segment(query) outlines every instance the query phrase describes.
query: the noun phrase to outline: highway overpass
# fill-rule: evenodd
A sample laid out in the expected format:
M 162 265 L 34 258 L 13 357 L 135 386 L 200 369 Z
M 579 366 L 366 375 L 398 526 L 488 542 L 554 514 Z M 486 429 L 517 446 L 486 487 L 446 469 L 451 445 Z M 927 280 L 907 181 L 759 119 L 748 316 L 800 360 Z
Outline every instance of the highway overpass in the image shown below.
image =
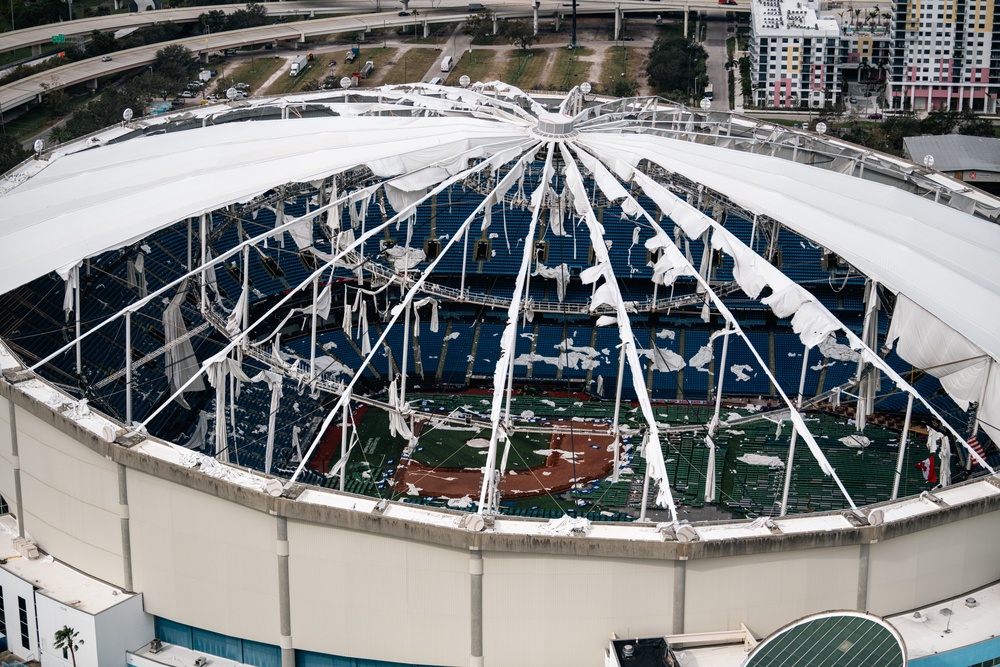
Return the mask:
M 197 21 L 201 14 L 214 10 L 230 13 L 246 7 L 241 4 L 226 4 L 109 15 L 50 24 L 0 33 L 0 53 L 9 52 L 20 48 L 49 44 L 53 35 L 62 34 L 68 37 L 73 36 L 88 35 L 94 31 L 110 32 L 128 28 L 139 28 L 161 23 L 180 23 Z M 338 0 L 336 4 L 329 2 L 309 1 L 265 2 L 269 16 L 309 16 L 358 13 L 375 10 L 377 0 Z M 395 7 L 396 1 L 391 4 L 386 0 L 387 9 Z
M 328 34 L 360 32 L 373 29 L 410 25 L 417 21 L 423 24 L 458 22 L 465 20 L 469 15 L 467 0 L 434 0 L 426 4 L 410 0 L 408 8 L 419 10 L 417 16 L 398 16 L 399 4 L 391 11 L 372 13 L 359 13 L 348 16 L 292 22 L 192 37 L 115 52 L 111 61 L 105 62 L 96 57 L 49 70 L 0 87 L 0 114 L 21 105 L 41 97 L 48 92 L 151 64 L 157 51 L 171 44 L 181 45 L 198 54 L 276 41 L 303 42 L 307 37 Z M 722 9 L 747 11 L 749 0 L 742 5 L 720 7 L 716 0 L 579 0 L 577 10 L 581 14 L 612 13 L 619 9 L 622 13 Z M 508 18 L 532 16 L 536 12 L 531 0 L 512 0 L 504 3 L 485 3 L 501 17 Z M 571 11 L 568 2 L 541 0 L 536 11 L 543 15 L 565 14 Z M 317 5 L 318 3 L 289 3 L 268 3 L 268 10 L 281 5 Z M 68 22 L 53 26 L 66 33 Z M 384 0 L 383 5 L 394 5 L 401 0 Z M 149 11 L 139 16 L 158 14 Z M 199 13 L 210 8 L 201 6 Z

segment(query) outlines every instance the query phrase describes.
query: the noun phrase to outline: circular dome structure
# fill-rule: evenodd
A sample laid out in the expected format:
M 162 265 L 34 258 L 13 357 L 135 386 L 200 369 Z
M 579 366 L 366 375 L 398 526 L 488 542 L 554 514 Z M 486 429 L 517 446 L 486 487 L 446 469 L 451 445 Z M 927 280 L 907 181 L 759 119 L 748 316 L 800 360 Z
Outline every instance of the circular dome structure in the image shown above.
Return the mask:
M 41 547 L 85 573 L 144 594 L 147 609 L 160 620 L 281 648 L 283 660 L 314 653 L 417 664 L 542 664 L 546 655 L 575 664 L 591 661 L 610 636 L 710 631 L 741 622 L 763 635 L 809 612 L 848 607 L 888 614 L 929 601 L 917 581 L 922 543 L 958 545 L 980 563 L 994 562 L 997 497 L 991 452 L 1000 403 L 993 366 L 1000 351 L 997 200 L 922 167 L 825 137 L 708 109 L 693 110 L 655 98 L 595 99 L 578 91 L 545 99 L 493 82 L 459 89 L 416 84 L 238 102 L 133 122 L 48 151 L 8 174 L 0 186 L 3 398 L 9 406 L 12 449 L 0 491 Z M 389 646 L 367 622 L 382 608 L 367 595 L 376 581 L 406 618 Z M 939 594 L 959 594 L 992 581 L 987 565 L 947 575 Z M 584 622 L 555 612 L 587 604 L 580 590 L 600 600 Z M 911 558 L 915 581 L 898 581 L 898 562 Z M 122 522 L 132 527 L 111 547 L 108 530 Z M 195 552 L 215 574 L 206 581 L 191 561 Z M 118 505 L 101 498 L 109 487 L 124 495 Z M 249 603 L 266 611 L 252 619 L 239 612 Z

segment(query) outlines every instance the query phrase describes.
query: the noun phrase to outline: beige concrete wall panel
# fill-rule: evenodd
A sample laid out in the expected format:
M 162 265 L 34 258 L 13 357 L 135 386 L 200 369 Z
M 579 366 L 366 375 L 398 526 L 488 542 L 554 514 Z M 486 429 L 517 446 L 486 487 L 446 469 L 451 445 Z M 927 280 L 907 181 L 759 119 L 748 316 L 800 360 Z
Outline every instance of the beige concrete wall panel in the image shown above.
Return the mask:
M 842 547 L 692 560 L 687 563 L 685 632 L 702 632 L 738 629 L 743 622 L 758 636 L 765 636 L 785 624 L 810 613 L 832 609 L 854 609 L 857 599 L 859 547 Z
M 12 445 L 10 435 L 9 410 L 9 400 L 0 396 L 0 493 L 6 500 L 11 509 L 11 513 L 17 514 L 15 502 L 14 474 L 12 464 Z
M 117 469 L 115 463 L 85 446 L 71 436 L 26 410 L 19 408 L 16 416 L 18 431 L 19 454 L 22 471 L 77 502 L 83 503 L 113 514 L 117 518 L 119 510 L 118 505 Z M 26 497 L 25 503 L 30 504 Z
M 641 561 L 600 557 L 575 557 L 503 553 L 484 551 L 484 662 L 489 666 L 517 665 L 525 667 L 598 664 L 612 632 L 622 636 L 653 636 L 671 633 L 673 620 L 673 561 Z M 572 641 L 553 641 L 558 637 L 572 638 Z
M 137 590 L 143 591 L 147 612 L 232 636 L 276 644 L 278 640 L 278 611 L 276 533 L 274 517 L 198 491 L 133 470 L 128 470 L 128 485 L 134 583 Z
M 117 490 L 117 472 L 114 463 L 85 447 L 68 435 L 24 409 L 17 408 L 18 442 L 23 500 L 26 506 L 25 525 L 28 534 L 44 550 L 58 555 L 60 559 L 72 566 L 116 585 L 124 585 L 123 576 L 120 521 Z
M 917 532 L 881 541 L 870 546 L 869 610 L 880 615 L 902 612 L 975 589 L 1000 579 L 1000 513 L 994 512 L 940 525 Z
M 470 648 L 470 593 L 469 552 L 464 550 L 290 520 L 288 524 L 292 637 L 297 648 L 355 657 L 422 664 L 449 665 L 468 665 Z

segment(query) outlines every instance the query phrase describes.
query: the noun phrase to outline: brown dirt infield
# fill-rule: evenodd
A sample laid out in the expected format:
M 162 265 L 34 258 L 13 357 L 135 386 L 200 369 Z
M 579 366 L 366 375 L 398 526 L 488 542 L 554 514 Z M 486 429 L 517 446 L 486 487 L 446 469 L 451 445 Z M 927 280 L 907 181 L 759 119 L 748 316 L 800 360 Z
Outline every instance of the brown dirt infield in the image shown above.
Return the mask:
M 611 473 L 613 465 L 612 436 L 588 432 L 554 434 L 550 439 L 550 452 L 544 465 L 521 471 L 509 471 L 500 481 L 501 494 L 505 499 L 524 498 L 569 490 L 575 482 L 584 482 L 604 477 Z M 420 495 L 444 498 L 478 498 L 483 480 L 482 469 L 431 468 L 413 460 L 407 460 L 397 472 L 394 490 L 398 493 L 406 493 L 410 484 L 419 489 Z M 498 446 L 497 458 L 502 457 L 502 446 Z M 567 421 L 559 425 L 568 425 Z

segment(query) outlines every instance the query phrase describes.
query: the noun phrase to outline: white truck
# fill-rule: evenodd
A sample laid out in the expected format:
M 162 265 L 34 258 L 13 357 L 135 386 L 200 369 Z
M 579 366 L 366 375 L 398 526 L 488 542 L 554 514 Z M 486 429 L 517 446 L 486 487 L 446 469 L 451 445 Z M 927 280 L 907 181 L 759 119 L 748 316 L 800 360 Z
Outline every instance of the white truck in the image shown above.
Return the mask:
M 308 62 L 308 55 L 303 55 L 292 62 L 290 69 L 290 76 L 296 76 L 300 73 L 305 69 Z

